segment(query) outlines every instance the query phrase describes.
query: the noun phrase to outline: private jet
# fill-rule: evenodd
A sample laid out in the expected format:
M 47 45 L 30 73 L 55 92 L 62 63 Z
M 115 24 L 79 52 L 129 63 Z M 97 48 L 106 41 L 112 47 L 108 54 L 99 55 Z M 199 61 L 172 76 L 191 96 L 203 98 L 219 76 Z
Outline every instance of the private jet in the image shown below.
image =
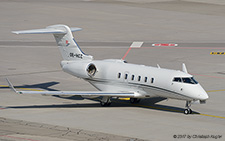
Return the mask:
M 9 85 L 13 91 L 19 94 L 39 94 L 62 95 L 72 95 L 89 96 L 102 97 L 100 101 L 101 106 L 110 106 L 112 98 L 130 98 L 130 103 L 138 103 L 142 99 L 146 98 L 159 97 L 182 100 L 186 102 L 184 114 L 192 114 L 191 105 L 192 103 L 197 102 L 203 105 L 209 97 L 206 92 L 202 87 L 187 70 L 185 64 L 182 64 L 182 71 L 162 68 L 158 65 L 158 67 L 154 67 L 142 65 L 127 63 L 124 59 L 119 59 L 94 60 L 93 56 L 85 54 L 80 48 L 74 38 L 72 32 L 78 31 L 82 28 L 71 28 L 66 25 L 53 25 L 42 29 L 37 29 L 17 31 L 12 31 L 12 33 L 19 34 L 53 34 L 63 59 L 61 62 L 61 66 L 63 71 L 88 82 L 95 87 L 99 91 L 19 91 L 14 88 L 11 82 L 7 79 Z

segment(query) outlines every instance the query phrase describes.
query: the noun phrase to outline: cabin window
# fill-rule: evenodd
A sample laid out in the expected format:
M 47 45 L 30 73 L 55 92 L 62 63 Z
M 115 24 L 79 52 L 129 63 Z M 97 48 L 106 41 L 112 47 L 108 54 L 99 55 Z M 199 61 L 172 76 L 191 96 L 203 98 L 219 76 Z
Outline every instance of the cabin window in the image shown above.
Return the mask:
M 132 75 L 131 80 L 134 80 L 134 77 L 136 76 Z
M 128 77 L 128 74 L 125 74 L 125 79 L 129 78 Z
M 141 81 L 141 76 L 138 76 L 138 81 Z
M 151 78 L 151 83 L 154 83 L 154 78 Z
M 118 78 L 121 78 L 121 73 L 118 73 Z
M 147 82 L 147 77 L 145 77 L 145 82 Z

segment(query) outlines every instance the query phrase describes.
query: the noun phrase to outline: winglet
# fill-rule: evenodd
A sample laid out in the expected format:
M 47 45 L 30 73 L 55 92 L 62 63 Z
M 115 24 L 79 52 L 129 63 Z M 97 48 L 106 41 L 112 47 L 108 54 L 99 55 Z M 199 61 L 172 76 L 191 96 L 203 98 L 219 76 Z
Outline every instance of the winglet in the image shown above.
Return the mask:
M 16 93 L 18 93 L 18 91 L 16 91 L 16 90 L 12 84 L 8 79 L 7 77 L 6 80 L 8 82 L 9 88 L 10 88 Z

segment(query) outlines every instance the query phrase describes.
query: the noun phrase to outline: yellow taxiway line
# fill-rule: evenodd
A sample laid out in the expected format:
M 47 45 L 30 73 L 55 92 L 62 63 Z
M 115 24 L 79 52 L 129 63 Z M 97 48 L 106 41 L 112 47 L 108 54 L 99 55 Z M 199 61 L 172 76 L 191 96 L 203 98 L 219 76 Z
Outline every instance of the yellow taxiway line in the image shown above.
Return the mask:
M 205 91 L 208 92 L 216 92 L 225 91 L 225 89 L 221 89 L 223 90 L 215 90 Z
M 199 113 L 199 115 L 211 117 L 223 119 L 225 119 L 225 117 L 212 115 L 207 114 L 203 114 Z
M 42 90 L 35 89 L 27 88 L 17 88 L 20 89 L 24 90 L 37 91 L 44 91 Z M 0 87 L 9 88 L 9 86 L 5 85 L 0 85 Z M 15 88 L 16 88 L 16 87 L 15 86 Z

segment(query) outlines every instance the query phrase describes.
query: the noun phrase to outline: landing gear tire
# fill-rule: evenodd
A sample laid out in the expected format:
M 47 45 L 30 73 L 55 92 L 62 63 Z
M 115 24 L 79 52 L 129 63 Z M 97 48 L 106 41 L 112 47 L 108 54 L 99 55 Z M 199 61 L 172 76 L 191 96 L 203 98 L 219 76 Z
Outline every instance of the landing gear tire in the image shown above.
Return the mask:
M 110 106 L 111 104 L 111 102 L 100 102 L 100 105 L 103 107 Z
M 131 104 L 135 103 L 139 103 L 140 101 L 140 99 L 136 98 L 130 98 L 130 103 L 133 103 Z
M 189 110 L 189 114 L 192 114 L 192 110 L 190 108 Z
M 101 101 L 100 100 L 100 105 L 104 107 L 112 105 L 111 104 L 111 102 L 110 97 L 103 97 Z
M 192 110 L 190 109 L 185 109 L 184 112 L 184 114 L 189 115 L 187 114 L 192 114 Z
M 189 110 L 187 109 L 185 109 L 184 112 L 185 115 L 188 115 L 189 114 Z

